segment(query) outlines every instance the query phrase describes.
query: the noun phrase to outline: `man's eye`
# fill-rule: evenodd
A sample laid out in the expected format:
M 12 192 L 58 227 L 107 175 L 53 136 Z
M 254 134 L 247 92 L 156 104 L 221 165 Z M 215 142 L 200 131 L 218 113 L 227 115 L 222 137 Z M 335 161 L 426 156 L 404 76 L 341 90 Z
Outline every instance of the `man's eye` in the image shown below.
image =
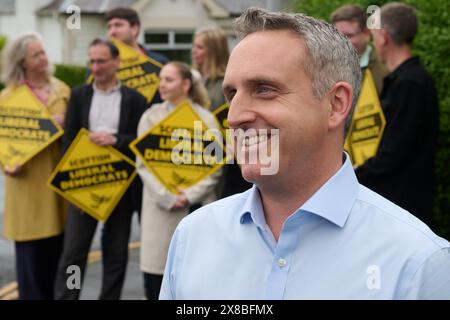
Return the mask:
M 266 94 L 273 93 L 274 90 L 270 87 L 264 86 L 258 86 L 256 89 L 256 93 L 261 94 Z
M 226 101 L 231 102 L 236 93 L 236 90 L 232 90 L 228 92 L 227 91 L 226 98 L 228 100 Z

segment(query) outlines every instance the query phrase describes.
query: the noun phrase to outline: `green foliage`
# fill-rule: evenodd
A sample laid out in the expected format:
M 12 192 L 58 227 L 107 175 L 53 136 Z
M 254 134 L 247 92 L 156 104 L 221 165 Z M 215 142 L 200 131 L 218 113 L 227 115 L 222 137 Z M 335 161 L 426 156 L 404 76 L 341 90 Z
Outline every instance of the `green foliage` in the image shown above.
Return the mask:
M 0 35 L 0 55 L 2 50 L 6 44 L 7 40 L 7 37 L 2 35 Z M 4 86 L 1 82 L 0 85 L 0 92 L 4 87 Z
M 450 23 L 450 7 L 447 0 L 407 0 L 400 2 L 408 3 L 416 8 L 419 16 L 419 31 L 414 42 L 414 55 L 418 55 L 428 71 L 433 77 L 438 91 L 440 110 L 440 135 L 438 145 L 438 149 L 435 166 L 436 178 L 436 187 L 434 207 L 435 231 L 450 240 L 450 138 L 450 89 L 449 85 L 450 73 Z M 339 6 L 349 3 L 356 3 L 365 8 L 371 5 L 382 5 L 390 1 L 364 0 L 347 1 L 343 0 L 294 0 L 294 7 L 297 12 L 302 12 L 311 16 L 328 21 L 331 13 Z
M 7 41 L 7 37 L 2 35 L 0 35 L 0 52 L 3 49 Z
M 55 77 L 61 80 L 66 83 L 69 87 L 73 87 L 84 83 L 86 78 L 87 73 L 87 69 L 83 66 L 56 64 L 55 67 L 55 74 L 54 72 Z

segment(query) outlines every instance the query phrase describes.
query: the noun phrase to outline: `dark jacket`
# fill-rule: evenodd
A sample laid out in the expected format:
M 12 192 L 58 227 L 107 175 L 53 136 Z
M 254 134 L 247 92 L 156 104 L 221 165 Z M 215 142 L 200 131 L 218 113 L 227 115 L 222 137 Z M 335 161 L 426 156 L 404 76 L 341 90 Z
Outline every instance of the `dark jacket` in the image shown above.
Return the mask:
M 139 44 L 139 47 L 144 51 L 146 55 L 154 60 L 155 60 L 163 65 L 169 62 L 169 59 L 163 55 L 148 49 L 143 46 L 144 45 Z
M 432 78 L 421 65 L 418 58 L 410 58 L 385 78 L 383 90 L 381 96 L 381 103 L 386 119 L 386 127 L 377 154 L 355 170 L 360 183 L 380 194 L 418 217 L 427 224 L 431 223 L 434 182 L 434 162 L 439 122 L 438 115 L 438 104 L 437 95 Z
M 163 65 L 164 65 L 169 62 L 169 59 L 163 55 L 150 50 L 145 48 L 143 45 L 139 44 L 139 46 L 141 49 L 147 56 Z M 159 90 L 157 90 L 150 104 L 149 103 L 150 107 L 152 104 L 159 103 L 163 102 L 160 96 Z M 159 75 L 159 70 L 158 72 L 158 77 Z
M 130 159 L 134 160 L 135 156 L 129 148 L 129 143 L 135 139 L 137 135 L 137 127 L 141 116 L 147 108 L 146 98 L 136 91 L 123 85 L 120 88 L 121 94 L 120 116 L 118 132 L 116 135 L 117 143 L 113 147 L 129 157 Z M 63 150 L 67 149 L 81 128 L 89 129 L 89 116 L 93 92 L 92 84 L 86 84 L 72 89 L 65 121 L 65 129 L 62 141 L 63 143 Z M 142 193 L 142 184 L 137 176 L 132 184 L 122 199 L 129 199 L 133 194 Z M 135 209 L 140 209 L 139 197 L 135 195 L 132 199 Z

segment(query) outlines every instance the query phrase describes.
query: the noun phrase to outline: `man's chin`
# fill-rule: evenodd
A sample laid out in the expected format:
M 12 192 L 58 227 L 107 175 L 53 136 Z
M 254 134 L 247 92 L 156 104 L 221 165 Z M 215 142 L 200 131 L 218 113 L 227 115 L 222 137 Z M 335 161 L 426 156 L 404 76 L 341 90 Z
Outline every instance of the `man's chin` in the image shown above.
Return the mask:
M 265 177 L 261 175 L 261 166 L 258 164 L 251 164 L 253 165 L 247 164 L 245 164 L 241 166 L 241 172 L 244 179 L 248 182 L 252 183 L 256 183 Z
M 108 81 L 107 82 L 105 77 L 95 77 L 94 75 L 94 78 L 97 84 L 98 84 L 102 85 L 107 83 Z

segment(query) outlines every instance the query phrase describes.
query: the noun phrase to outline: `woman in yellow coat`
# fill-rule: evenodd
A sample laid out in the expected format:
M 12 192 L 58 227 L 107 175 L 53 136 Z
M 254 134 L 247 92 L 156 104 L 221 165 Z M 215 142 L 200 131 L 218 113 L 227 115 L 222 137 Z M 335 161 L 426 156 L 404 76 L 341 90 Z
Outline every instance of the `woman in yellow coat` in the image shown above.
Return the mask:
M 52 299 L 56 268 L 62 248 L 63 230 L 66 214 L 66 202 L 47 187 L 46 182 L 52 171 L 58 162 L 60 155 L 60 142 L 58 139 L 22 166 L 10 167 L 1 167 L 5 175 L 4 222 L 3 237 L 15 241 L 17 279 L 19 290 L 19 299 Z M 1 92 L 0 97 L 4 98 L 21 85 L 27 85 L 47 109 L 55 121 L 63 125 L 66 108 L 70 93 L 70 89 L 62 82 L 50 76 L 48 60 L 39 36 L 34 33 L 26 33 L 13 40 L 6 48 L 3 56 L 2 75 L 7 87 Z

